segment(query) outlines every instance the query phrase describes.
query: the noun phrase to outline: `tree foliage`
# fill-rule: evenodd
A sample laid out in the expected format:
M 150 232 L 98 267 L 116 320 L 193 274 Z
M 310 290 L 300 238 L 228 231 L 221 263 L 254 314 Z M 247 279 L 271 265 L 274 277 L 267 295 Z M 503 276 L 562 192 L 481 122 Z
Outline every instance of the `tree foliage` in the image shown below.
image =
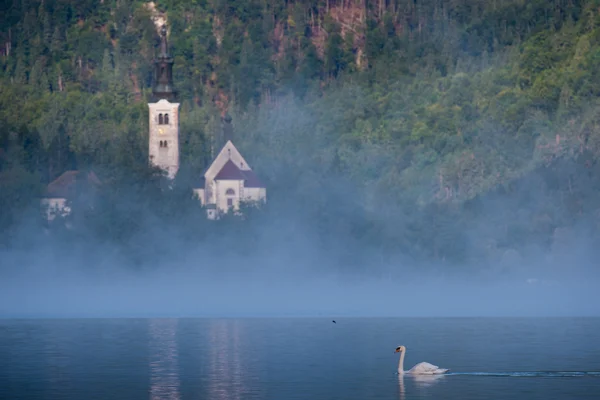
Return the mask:
M 282 217 L 312 226 L 323 245 L 350 249 L 349 242 L 375 247 L 382 254 L 405 254 L 415 258 L 457 261 L 492 259 L 512 248 L 524 252 L 531 242 L 548 249 L 555 245 L 555 230 L 586 222 L 594 240 L 598 241 L 597 169 L 600 146 L 598 109 L 600 45 L 600 16 L 598 0 L 518 1 L 433 0 L 372 2 L 336 0 L 260 1 L 160 0 L 153 9 L 143 1 L 12 0 L 0 6 L 4 16 L 0 31 L 0 158 L 2 230 L 14 227 L 44 186 L 68 169 L 94 169 L 110 189 L 100 192 L 96 208 L 72 216 L 86 222 L 88 234 L 121 243 L 143 243 L 143 232 L 165 221 L 188 240 L 208 224 L 187 188 L 194 185 L 221 143 L 220 121 L 225 112 L 233 116 L 237 145 L 269 186 L 269 204 L 257 215 L 242 221 L 234 217 L 210 226 L 213 231 L 237 223 L 255 230 Z M 181 176 L 173 189 L 165 189 L 164 178 L 147 167 L 147 105 L 152 83 L 152 61 L 159 39 L 152 17 L 167 20 L 181 105 Z M 493 228 L 480 225 L 498 218 Z

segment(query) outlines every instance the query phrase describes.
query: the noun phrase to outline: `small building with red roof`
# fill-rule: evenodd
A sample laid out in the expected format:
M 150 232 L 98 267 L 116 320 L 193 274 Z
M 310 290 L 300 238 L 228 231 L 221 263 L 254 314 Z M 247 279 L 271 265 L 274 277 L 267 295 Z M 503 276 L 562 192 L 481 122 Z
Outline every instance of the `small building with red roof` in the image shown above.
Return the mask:
M 101 183 L 94 172 L 83 172 L 75 170 L 70 170 L 65 172 L 49 184 L 47 186 L 42 196 L 41 203 L 48 221 L 52 221 L 57 216 L 66 217 L 71 211 L 67 201 L 72 200 L 84 190 L 98 187 Z

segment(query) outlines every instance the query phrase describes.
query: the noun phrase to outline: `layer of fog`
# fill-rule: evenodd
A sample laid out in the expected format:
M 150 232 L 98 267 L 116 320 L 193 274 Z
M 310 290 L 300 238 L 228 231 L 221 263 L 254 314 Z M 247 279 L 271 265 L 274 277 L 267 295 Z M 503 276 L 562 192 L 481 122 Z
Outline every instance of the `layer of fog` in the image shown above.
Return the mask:
M 537 249 L 528 253 L 506 252 L 493 265 L 471 261 L 462 265 L 441 260 L 427 262 L 414 260 L 401 252 L 383 254 L 372 245 L 354 242 L 345 237 L 330 237 L 325 246 L 310 221 L 304 221 L 290 208 L 289 220 L 265 220 L 247 254 L 237 248 L 234 238 L 225 233 L 219 240 L 180 243 L 165 226 L 145 232 L 143 240 L 149 248 L 166 248 L 164 259 L 157 260 L 148 254 L 135 266 L 111 245 L 96 243 L 55 243 L 50 232 L 46 240 L 34 239 L 28 247 L 0 250 L 0 318 L 43 317 L 214 317 L 319 316 L 335 318 L 343 316 L 385 317 L 568 316 L 600 316 L 599 276 L 596 262 L 597 249 L 585 240 L 585 230 L 574 229 L 572 244 L 548 254 Z M 498 205 L 494 204 L 478 223 L 469 225 L 468 236 L 473 238 L 473 249 L 481 245 L 475 242 L 487 230 L 493 229 L 493 212 L 500 214 Z M 34 231 L 24 224 L 18 243 Z M 399 231 L 401 222 L 389 219 L 390 231 Z M 238 230 L 234 223 L 229 229 Z
M 345 222 L 354 217 L 353 210 L 364 208 L 364 201 L 352 185 L 346 186 L 320 181 L 313 160 L 321 145 L 318 140 L 312 141 L 314 129 L 299 130 L 293 138 L 294 127 L 310 121 L 311 116 L 293 107 L 274 113 L 255 129 L 270 137 L 267 143 L 285 139 L 284 148 L 294 148 L 293 163 L 282 155 L 262 151 L 262 172 L 273 182 L 288 180 L 293 171 L 295 192 L 279 194 L 280 213 L 260 223 L 261 229 L 248 254 L 236 250 L 236 241 L 225 233 L 218 241 L 178 243 L 175 226 L 157 226 L 155 215 L 147 215 L 142 236 L 134 238 L 132 247 L 165 248 L 165 256 L 160 261 L 145 253 L 140 265 L 134 265 L 111 246 L 92 239 L 87 244 L 57 243 L 50 240 L 29 243 L 29 247 L 0 250 L 0 317 L 33 317 L 284 316 L 575 316 L 600 315 L 599 272 L 595 262 L 599 254 L 594 241 L 586 238 L 587 229 L 574 226 L 564 247 L 553 246 L 553 254 L 535 246 L 498 251 L 498 256 L 478 263 L 472 255 L 486 246 L 478 241 L 492 237 L 501 224 L 514 209 L 536 210 L 543 202 L 544 194 L 533 186 L 523 187 L 526 199 L 508 204 L 504 198 L 484 203 L 480 218 L 464 227 L 469 261 L 463 265 L 438 259 L 429 263 L 412 259 L 401 247 L 390 252 L 389 240 L 400 239 L 409 225 L 410 212 L 382 200 L 371 216 L 384 224 L 388 247 L 384 255 L 375 244 L 359 243 L 340 227 L 340 237 L 323 237 L 315 227 L 320 221 L 307 219 L 305 203 L 329 206 L 337 212 L 333 220 Z M 25 223 L 19 234 L 25 239 L 35 234 Z M 345 201 L 362 203 L 345 211 Z M 365 163 L 373 159 L 373 154 L 365 154 Z M 308 143 L 301 150 L 297 143 Z M 247 158 L 259 159 L 250 153 Z
M 255 269 L 251 261 L 224 257 L 218 268 L 202 268 L 202 260 L 143 271 L 127 269 L 107 261 L 90 269 L 81 264 L 60 262 L 60 257 L 32 262 L 36 257 L 22 255 L 18 267 L 4 271 L 0 285 L 0 317 L 199 317 L 320 316 L 333 318 L 342 316 L 385 317 L 534 316 L 600 316 L 597 286 L 598 280 L 555 276 L 543 279 L 520 274 L 471 278 L 435 268 L 426 274 L 414 269 L 399 267 L 370 274 L 354 274 L 328 269 L 326 265 L 288 260 L 282 265 L 277 261 Z M 235 262 L 244 263 L 246 268 L 232 268 Z

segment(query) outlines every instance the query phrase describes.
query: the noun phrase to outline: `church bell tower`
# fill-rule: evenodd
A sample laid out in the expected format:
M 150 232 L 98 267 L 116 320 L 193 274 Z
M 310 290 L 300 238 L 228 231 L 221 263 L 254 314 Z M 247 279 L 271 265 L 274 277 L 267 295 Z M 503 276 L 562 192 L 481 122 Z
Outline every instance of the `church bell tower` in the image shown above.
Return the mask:
M 174 179 L 179 167 L 179 123 L 178 112 L 180 104 L 175 102 L 176 92 L 173 83 L 172 71 L 173 59 L 169 52 L 167 37 L 167 27 L 163 25 L 160 33 L 161 37 L 160 52 L 154 62 L 155 66 L 152 94 L 153 102 L 148 104 L 149 108 L 149 153 L 150 163 L 166 171 L 169 178 Z

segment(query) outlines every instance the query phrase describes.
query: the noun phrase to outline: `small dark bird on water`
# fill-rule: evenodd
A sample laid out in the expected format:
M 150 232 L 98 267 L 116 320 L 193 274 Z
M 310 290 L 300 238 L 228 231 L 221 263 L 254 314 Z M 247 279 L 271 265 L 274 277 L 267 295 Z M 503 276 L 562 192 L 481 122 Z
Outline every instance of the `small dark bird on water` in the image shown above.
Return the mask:
M 336 324 L 336 321 L 335 320 L 331 321 L 335 324 Z

